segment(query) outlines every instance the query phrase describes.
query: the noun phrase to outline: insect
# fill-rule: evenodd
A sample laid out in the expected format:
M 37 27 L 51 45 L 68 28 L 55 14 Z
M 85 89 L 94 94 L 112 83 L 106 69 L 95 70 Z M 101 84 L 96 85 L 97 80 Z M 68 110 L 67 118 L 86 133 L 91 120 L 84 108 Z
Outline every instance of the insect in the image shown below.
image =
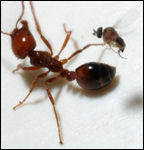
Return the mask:
M 37 70 L 42 68 L 46 68 L 49 70 L 47 71 L 42 73 L 37 76 L 34 80 L 31 87 L 29 92 L 23 100 L 21 101 L 15 106 L 13 108 L 15 111 L 18 107 L 22 106 L 34 89 L 39 79 L 42 78 L 46 77 L 49 73 L 50 72 L 56 73 L 58 74 L 54 77 L 50 78 L 45 81 L 45 85 L 48 96 L 52 104 L 55 116 L 58 129 L 59 141 L 60 144 L 64 144 L 63 143 L 61 135 L 60 123 L 58 117 L 55 105 L 55 102 L 50 91 L 48 87 L 48 84 L 56 80 L 61 77 L 66 79 L 67 81 L 71 81 L 76 80 L 77 82 L 82 88 L 90 90 L 95 90 L 101 88 L 102 88 L 110 83 L 113 79 L 115 77 L 116 69 L 115 67 L 105 64 L 101 63 L 91 62 L 84 64 L 75 69 L 75 71 L 70 71 L 64 68 L 64 64 L 65 64 L 71 59 L 75 56 L 91 46 L 101 45 L 99 44 L 89 44 L 78 50 L 65 59 L 59 60 L 59 56 L 66 46 L 70 38 L 72 31 L 67 31 L 67 30 L 64 24 L 64 30 L 66 33 L 66 37 L 62 46 L 58 54 L 54 56 L 53 55 L 53 51 L 51 46 L 47 39 L 43 36 L 40 26 L 35 14 L 34 8 L 32 2 L 30 2 L 30 5 L 33 16 L 35 22 L 36 28 L 42 40 L 46 45 L 50 51 L 50 52 L 45 51 L 41 51 L 35 50 L 36 44 L 36 42 L 33 35 L 32 34 L 29 29 L 28 23 L 26 20 L 22 20 L 22 18 L 24 14 L 25 7 L 23 1 L 21 2 L 22 6 L 22 10 L 21 14 L 16 23 L 14 30 L 10 33 L 4 32 L 2 31 L 0 32 L 11 37 L 12 44 L 12 48 L 13 52 L 17 58 L 24 59 L 27 57 L 31 58 L 30 59 L 30 63 L 33 65 L 29 67 L 21 65 L 20 63 L 14 71 L 13 69 L 13 73 L 21 69 L 25 71 L 30 71 Z M 21 29 L 17 27 L 17 26 L 20 21 L 22 25 Z
M 103 30 L 103 28 L 101 27 L 99 27 L 96 32 L 95 29 L 93 35 L 97 35 L 98 38 L 101 38 L 103 36 L 104 43 L 108 44 L 113 51 L 112 47 L 116 47 L 119 48 L 118 53 L 120 57 L 125 58 L 121 56 L 120 53 L 121 52 L 123 52 L 126 46 L 125 41 L 121 38 L 116 30 L 112 27 L 108 27 Z
M 125 59 L 127 58 L 122 57 L 120 54 L 120 52 L 124 52 L 126 45 L 125 41 L 124 40 L 121 36 L 117 31 L 116 29 L 121 28 L 123 28 L 130 25 L 138 18 L 139 14 L 138 10 L 132 9 L 128 11 L 122 18 L 117 20 L 117 22 L 112 26 L 114 27 L 108 27 L 104 29 L 101 27 L 97 28 L 97 30 L 93 29 L 93 35 L 95 35 L 99 38 L 100 38 L 104 37 L 103 38 L 104 43 L 108 45 L 113 51 L 119 54 L 120 57 Z M 113 50 L 113 46 L 114 47 L 118 48 L 118 52 L 117 52 L 114 50 Z

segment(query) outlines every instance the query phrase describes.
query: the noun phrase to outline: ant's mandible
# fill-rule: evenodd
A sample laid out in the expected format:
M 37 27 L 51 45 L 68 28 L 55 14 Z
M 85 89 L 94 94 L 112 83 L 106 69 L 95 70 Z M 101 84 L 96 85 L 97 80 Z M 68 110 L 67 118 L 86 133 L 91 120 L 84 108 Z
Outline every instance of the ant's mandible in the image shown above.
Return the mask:
M 7 33 L 2 31 L 0 32 L 11 37 L 12 43 L 12 49 L 17 58 L 23 59 L 27 57 L 31 58 L 30 59 L 30 63 L 34 66 L 29 67 L 25 67 L 20 64 L 17 67 L 13 72 L 17 71 L 20 69 L 29 71 L 32 70 L 37 70 L 41 68 L 48 68 L 48 71 L 44 72 L 37 76 L 33 82 L 29 92 L 26 97 L 15 106 L 12 108 L 15 110 L 24 103 L 31 93 L 36 86 L 38 80 L 43 77 L 47 76 L 50 71 L 55 73 L 57 71 L 58 75 L 45 81 L 45 84 L 48 96 L 52 104 L 55 115 L 58 128 L 58 132 L 60 144 L 63 144 L 62 140 L 59 120 L 58 117 L 55 106 L 55 102 L 50 91 L 48 87 L 48 83 L 52 82 L 61 77 L 65 78 L 69 81 L 71 81 L 76 80 L 77 82 L 82 88 L 90 90 L 95 90 L 101 88 L 102 88 L 110 83 L 114 77 L 115 76 L 116 68 L 106 64 L 93 62 L 87 63 L 80 66 L 74 71 L 70 71 L 66 69 L 63 68 L 64 63 L 65 64 L 72 58 L 83 51 L 84 50 L 91 46 L 101 46 L 104 44 L 89 44 L 78 50 L 71 55 L 66 59 L 59 60 L 59 56 L 66 46 L 70 38 L 72 31 L 67 31 L 65 25 L 64 26 L 64 30 L 67 34 L 63 44 L 62 47 L 57 55 L 53 57 L 53 51 L 51 45 L 43 35 L 37 19 L 35 14 L 32 2 L 30 2 L 30 4 L 33 16 L 37 30 L 42 40 L 46 45 L 50 51 L 50 53 L 46 51 L 40 51 L 34 50 L 36 46 L 36 42 L 28 27 L 28 22 L 25 20 L 21 20 L 24 14 L 25 7 L 24 6 L 24 2 L 22 2 L 22 10 L 21 14 L 16 23 L 16 26 L 12 33 Z M 22 26 L 19 30 L 17 26 L 20 20 L 23 26 Z

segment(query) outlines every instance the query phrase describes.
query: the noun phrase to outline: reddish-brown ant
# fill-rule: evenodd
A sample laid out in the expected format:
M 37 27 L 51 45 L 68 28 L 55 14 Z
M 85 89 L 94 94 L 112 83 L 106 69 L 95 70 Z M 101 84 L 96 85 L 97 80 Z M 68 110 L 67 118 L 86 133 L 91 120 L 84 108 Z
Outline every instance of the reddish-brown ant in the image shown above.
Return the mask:
M 59 60 L 59 57 L 61 53 L 66 46 L 70 38 L 72 31 L 67 31 L 64 25 L 64 29 L 67 35 L 63 44 L 62 47 L 57 55 L 53 57 L 53 51 L 51 45 L 43 35 L 37 19 L 35 15 L 35 14 L 32 2 L 30 2 L 30 4 L 35 23 L 38 32 L 41 38 L 46 45 L 50 51 L 50 53 L 46 51 L 38 51 L 34 50 L 36 46 L 36 43 L 34 38 L 29 29 L 27 21 L 21 20 L 23 16 L 25 7 L 24 6 L 24 2 L 22 2 L 22 12 L 16 23 L 16 26 L 12 33 L 7 33 L 2 31 L 0 32 L 11 37 L 12 43 L 12 49 L 14 53 L 18 58 L 23 59 L 29 56 L 30 60 L 30 61 L 33 66 L 29 67 L 25 67 L 21 64 L 19 64 L 15 70 L 13 72 L 20 70 L 18 69 L 28 70 L 26 71 L 33 70 L 37 70 L 41 68 L 48 68 L 48 71 L 44 72 L 37 76 L 35 80 L 33 82 L 29 92 L 26 97 L 15 106 L 12 108 L 15 110 L 24 103 L 31 93 L 36 86 L 38 80 L 43 77 L 47 76 L 50 71 L 55 73 L 57 71 L 58 75 L 52 78 L 46 80 L 45 82 L 47 93 L 52 104 L 56 119 L 58 128 L 59 140 L 61 145 L 63 143 L 62 140 L 59 120 L 57 114 L 55 106 L 55 102 L 50 91 L 48 87 L 48 83 L 52 82 L 59 78 L 60 77 L 66 78 L 68 81 L 72 81 L 76 79 L 77 82 L 82 88 L 92 90 L 102 88 L 110 83 L 114 77 L 115 76 L 116 68 L 108 65 L 107 64 L 92 62 L 84 64 L 79 67 L 74 71 L 70 71 L 66 69 L 63 68 L 64 63 L 65 64 L 72 58 L 83 51 L 84 50 L 91 46 L 104 45 L 102 44 L 89 44 L 78 50 L 71 55 L 66 59 Z M 22 25 L 23 25 L 22 28 L 18 29 L 17 25 L 21 21 Z

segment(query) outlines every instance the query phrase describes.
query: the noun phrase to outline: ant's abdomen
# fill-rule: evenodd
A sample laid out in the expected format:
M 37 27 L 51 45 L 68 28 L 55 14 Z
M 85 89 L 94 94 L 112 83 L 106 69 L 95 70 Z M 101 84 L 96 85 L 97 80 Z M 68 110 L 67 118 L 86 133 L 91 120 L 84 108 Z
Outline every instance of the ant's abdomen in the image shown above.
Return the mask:
M 76 69 L 76 78 L 77 82 L 82 88 L 92 90 L 98 89 L 103 87 L 110 83 L 114 77 L 116 72 L 116 68 L 108 65 L 107 64 L 91 62 L 89 63 L 85 63 L 87 64 L 82 65 Z

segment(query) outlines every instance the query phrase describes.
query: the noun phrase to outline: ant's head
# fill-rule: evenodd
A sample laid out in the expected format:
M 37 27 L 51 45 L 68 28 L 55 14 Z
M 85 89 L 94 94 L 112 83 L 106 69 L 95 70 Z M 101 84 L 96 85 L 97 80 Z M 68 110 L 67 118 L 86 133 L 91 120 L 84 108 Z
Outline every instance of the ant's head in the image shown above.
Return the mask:
M 29 30 L 28 24 L 27 21 L 22 20 L 22 22 L 21 20 L 24 14 L 25 7 L 24 6 L 24 1 L 21 2 L 22 6 L 22 10 L 21 14 L 16 23 L 16 26 L 12 33 L 7 33 L 2 31 L 0 32 L 11 37 L 12 41 L 12 49 L 14 53 L 18 58 L 23 59 L 27 56 L 30 51 L 33 51 L 36 46 L 36 44 L 35 40 L 33 36 Z M 22 26 L 19 30 L 17 26 L 20 20 L 23 26 Z
M 99 27 L 97 30 L 97 31 L 93 29 L 94 33 L 93 31 L 93 35 L 95 35 L 99 38 L 101 38 L 103 33 L 103 31 L 102 27 Z
M 29 30 L 28 24 L 27 21 L 21 21 L 22 25 L 23 24 L 22 28 L 18 29 L 17 26 L 10 35 L 12 40 L 12 48 L 14 53 L 18 58 L 23 59 L 27 56 L 29 52 L 33 50 L 36 46 L 36 44 L 35 40 L 33 36 Z

